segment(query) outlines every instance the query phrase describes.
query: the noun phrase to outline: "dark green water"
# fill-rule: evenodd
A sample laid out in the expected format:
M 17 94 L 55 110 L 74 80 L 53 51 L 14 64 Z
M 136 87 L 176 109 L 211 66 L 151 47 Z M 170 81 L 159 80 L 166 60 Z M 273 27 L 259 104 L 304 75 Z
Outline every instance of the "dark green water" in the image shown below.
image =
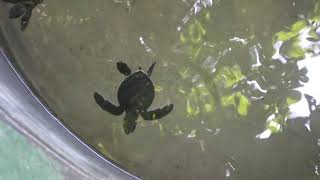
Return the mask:
M 146 179 L 237 179 L 241 180 L 256 179 L 263 180 L 275 179 L 284 180 L 319 179 L 318 166 L 319 166 L 320 118 L 319 114 L 320 90 L 319 80 L 320 74 L 320 1 L 316 0 L 295 1 L 291 0 L 237 0 L 198 1 L 190 0 L 125 0 L 121 1 L 87 0 L 51 1 L 47 0 L 36 8 L 26 31 L 16 33 L 6 30 L 10 42 L 15 51 L 18 63 L 39 93 L 49 105 L 72 129 L 78 133 L 89 143 L 131 172 Z M 140 118 L 135 132 L 129 135 L 124 134 L 122 127 L 124 116 L 114 116 L 102 111 L 95 103 L 92 94 L 97 91 L 117 104 L 117 89 L 124 76 L 117 71 L 116 66 L 117 61 L 124 61 L 134 70 L 140 65 L 146 70 L 153 61 L 157 62 L 152 78 L 156 88 L 156 96 L 151 108 L 156 108 L 172 102 L 175 106 L 174 111 L 158 121 L 145 121 Z M 14 24 L 18 29 L 18 21 Z

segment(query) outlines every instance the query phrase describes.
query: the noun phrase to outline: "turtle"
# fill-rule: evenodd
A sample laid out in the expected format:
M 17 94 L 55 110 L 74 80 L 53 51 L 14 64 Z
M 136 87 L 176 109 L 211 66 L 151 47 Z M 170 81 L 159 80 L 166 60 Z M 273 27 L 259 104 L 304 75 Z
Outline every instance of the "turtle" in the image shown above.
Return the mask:
M 16 19 L 21 17 L 20 28 L 21 30 L 25 30 L 29 23 L 30 17 L 31 19 L 33 9 L 39 4 L 43 2 L 43 0 L 3 0 L 3 1 L 8 3 L 15 4 L 10 8 L 9 13 L 9 18 L 12 19 Z
M 119 61 L 121 62 L 117 62 L 117 68 L 119 72 L 126 76 L 126 77 L 119 86 L 117 96 L 119 104 L 118 106 L 103 98 L 103 96 L 96 92 L 94 92 L 94 96 L 95 102 L 99 105 L 101 109 L 108 112 L 113 115 L 120 115 L 125 112 L 123 127 L 125 133 L 128 134 L 132 133 L 136 129 L 137 120 L 139 115 L 145 120 L 149 121 L 159 119 L 165 116 L 170 113 L 173 109 L 173 104 L 168 104 L 163 107 L 152 110 L 147 110 L 151 105 L 153 101 L 155 96 L 155 92 L 154 85 L 150 77 L 155 66 L 155 62 L 150 66 L 147 72 L 142 70 L 141 66 L 139 66 L 138 70 L 133 73 L 126 63 Z

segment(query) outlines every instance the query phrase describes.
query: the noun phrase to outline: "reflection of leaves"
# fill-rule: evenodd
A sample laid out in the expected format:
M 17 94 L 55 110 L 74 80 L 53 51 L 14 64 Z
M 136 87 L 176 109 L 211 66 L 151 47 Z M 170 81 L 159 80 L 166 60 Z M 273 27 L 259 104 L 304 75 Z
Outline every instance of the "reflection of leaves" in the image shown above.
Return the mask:
M 197 131 L 196 129 L 192 129 L 191 132 L 186 136 L 189 138 L 194 138 L 198 135 L 196 135 Z
M 226 66 L 222 67 L 218 72 L 214 80 L 215 83 L 220 84 L 222 83 L 224 85 L 220 88 L 226 89 L 224 88 L 229 88 L 233 87 L 236 83 L 240 82 L 244 77 L 239 66 L 237 65 L 233 65 L 232 67 Z M 236 110 L 238 114 L 242 116 L 246 116 L 248 112 L 248 109 L 250 105 L 250 102 L 248 98 L 240 93 L 241 92 L 234 92 L 231 94 L 225 95 L 221 97 L 221 105 L 225 107 L 229 106 L 233 106 Z
M 190 69 L 188 68 L 181 69 L 183 68 L 179 69 L 179 73 L 182 79 L 184 80 L 188 78 L 189 76 L 190 78 Z
M 114 145 L 118 145 L 118 141 L 119 142 L 118 138 L 120 135 L 121 133 L 122 135 L 122 129 L 123 129 L 121 124 L 117 123 L 112 123 L 112 133 L 113 141 Z
M 217 83 L 223 83 L 223 87 L 226 88 L 228 88 L 232 86 L 241 80 L 244 76 L 242 75 L 240 67 L 237 65 L 232 66 L 234 67 L 229 67 L 227 66 L 220 69 L 217 75 L 214 80 Z
M 276 34 L 275 36 L 277 41 L 287 41 L 297 36 L 302 29 L 307 25 L 306 21 L 302 20 L 300 20 L 293 24 L 290 30 L 291 31 L 281 31 L 277 33 Z
M 287 117 L 279 113 L 275 113 L 275 114 L 270 115 L 268 119 L 267 118 L 267 123 L 266 128 L 270 130 L 271 130 L 272 133 L 277 133 L 281 131 L 281 126 L 284 125 L 285 122 Z
M 286 100 L 287 106 L 289 106 L 298 102 L 299 100 L 300 102 L 301 97 L 301 93 L 295 90 L 291 90 L 290 92 L 289 90 L 288 97 L 287 95 Z
M 177 125 L 170 131 L 172 132 L 174 136 L 179 136 L 183 135 L 182 129 L 181 129 L 179 125 Z
M 163 91 L 163 87 L 159 85 L 153 85 L 155 86 L 154 89 L 155 87 L 155 92 L 159 92 Z
M 197 103 L 198 100 L 197 95 L 195 92 L 196 92 L 194 88 L 192 88 L 192 90 L 190 94 L 188 95 L 187 104 L 187 111 L 188 115 L 194 116 L 198 115 L 200 111 L 199 112 L 199 107 Z
M 300 42 L 301 41 L 297 38 L 294 38 L 294 39 L 287 41 L 282 45 L 281 50 L 283 54 L 286 58 L 291 59 L 300 60 L 305 58 L 305 50 L 301 47 Z
M 289 31 L 281 31 L 277 33 L 274 37 L 273 42 L 274 44 L 279 43 L 277 42 L 282 43 L 282 44 L 279 51 L 286 59 L 291 60 L 299 60 L 304 59 L 307 53 L 312 54 L 318 54 L 319 50 L 318 45 L 314 42 L 318 42 L 320 40 L 320 36 L 319 35 L 316 31 L 317 31 L 319 25 L 316 23 L 310 23 L 309 21 L 305 20 L 300 20 L 298 21 L 292 25 Z
M 315 4 L 312 16 L 314 17 L 312 18 L 311 19 L 311 20 L 316 22 L 320 22 L 320 4 L 318 0 Z
M 221 102 L 222 106 L 226 107 L 228 106 L 232 106 L 237 109 L 237 113 L 242 116 L 247 116 L 248 110 L 249 107 L 251 103 L 250 102 L 248 98 L 240 93 L 241 92 L 237 92 L 230 95 L 224 96 L 221 98 Z
M 239 100 L 238 106 L 237 109 L 238 114 L 242 115 L 243 116 L 247 116 L 249 105 L 250 107 L 250 102 L 248 98 L 246 96 L 242 95 L 239 93 L 237 93 Z
M 317 42 L 320 41 L 320 36 L 316 33 L 318 32 L 316 32 L 319 27 L 312 27 L 308 33 L 309 38 L 308 36 L 307 39 L 308 40 L 313 42 Z
M 215 104 L 207 87 L 202 84 L 201 84 L 196 87 L 192 88 L 190 93 L 187 96 L 187 112 L 189 116 L 195 116 L 199 114 L 200 112 L 204 112 L 206 113 L 215 111 Z
M 200 21 L 195 18 L 193 18 L 188 24 L 186 28 L 182 29 L 184 30 L 179 33 L 179 40 L 180 45 L 184 45 L 187 53 L 190 58 L 195 61 L 195 60 L 199 58 L 199 56 L 203 49 L 203 45 L 205 41 L 204 38 L 206 34 L 206 29 Z M 207 11 L 205 11 L 205 16 L 204 16 L 206 20 L 210 19 L 210 13 Z
M 295 90 L 287 90 L 287 92 L 278 93 L 275 95 L 279 98 L 274 99 L 271 103 L 271 104 L 266 106 L 266 110 L 271 114 L 267 119 L 265 127 L 265 131 L 259 135 L 257 135 L 261 138 L 267 138 L 272 134 L 281 132 L 281 128 L 286 125 L 287 120 L 289 115 L 290 115 L 289 106 L 294 104 L 300 101 L 301 97 L 302 97 L 300 92 Z M 281 95 L 283 93 L 287 94 L 285 96 Z
M 272 134 L 280 132 L 281 128 L 281 127 L 280 123 L 276 122 L 279 120 L 282 120 L 283 117 L 280 115 L 277 116 L 279 117 L 274 117 L 274 119 L 273 119 L 267 123 L 267 129 L 271 131 Z
M 163 125 L 157 120 L 153 121 L 152 120 L 152 125 L 157 127 L 158 126 L 160 132 L 160 136 L 164 136 L 165 135 L 165 131 Z
M 271 134 L 280 132 L 282 127 L 286 125 L 286 121 L 290 113 L 289 106 L 298 102 L 301 98 L 301 93 L 292 89 L 302 86 L 302 82 L 307 82 L 308 78 L 305 71 L 297 66 L 297 61 L 306 57 L 306 54 L 312 52 L 312 47 L 307 47 L 305 43 L 308 38 L 316 42 L 320 38 L 317 32 L 316 26 L 312 25 L 306 19 L 297 21 L 286 29 L 275 34 L 273 40 L 273 48 L 279 48 L 273 57 L 270 50 L 265 48 L 269 45 L 253 42 L 257 39 L 248 37 L 260 37 L 251 34 L 242 36 L 247 42 L 242 44 L 240 43 L 234 43 L 233 39 L 225 41 L 213 41 L 207 38 L 214 37 L 207 28 L 206 19 L 210 19 L 210 13 L 206 13 L 203 22 L 200 17 L 190 19 L 179 33 L 179 52 L 182 52 L 184 60 L 178 71 L 186 86 L 178 89 L 181 95 L 186 96 L 186 111 L 189 118 L 196 117 L 202 121 L 193 121 L 192 128 L 190 124 L 181 126 L 184 132 L 189 132 L 197 126 L 199 122 L 206 124 L 208 126 L 212 125 L 217 126 L 218 119 L 243 118 L 250 118 L 255 117 L 255 112 L 261 114 L 261 117 L 268 117 L 267 123 L 263 124 L 266 131 Z M 215 119 L 216 113 L 224 112 Z M 279 61 L 268 61 L 272 58 L 281 60 Z M 251 57 L 254 61 L 248 62 Z M 245 51 L 251 52 L 246 54 Z M 258 106 L 253 107 L 253 104 Z
M 221 97 L 221 105 L 224 106 L 236 106 L 235 99 L 235 94 L 231 94 L 233 95 L 229 95 Z
M 185 44 L 190 43 L 188 44 L 193 44 L 193 45 L 201 43 L 203 41 L 203 37 L 206 33 L 206 31 L 200 22 L 196 19 L 194 19 L 192 23 L 189 24 L 187 29 L 186 30 L 186 31 L 180 33 L 180 43 Z
M 267 119 L 266 125 L 265 129 L 261 134 L 257 135 L 258 138 L 263 139 L 269 138 L 272 134 L 275 134 L 281 132 L 283 125 L 285 125 L 285 123 L 287 119 L 287 114 L 281 113 L 279 113 L 276 109 L 275 113 L 271 114 Z

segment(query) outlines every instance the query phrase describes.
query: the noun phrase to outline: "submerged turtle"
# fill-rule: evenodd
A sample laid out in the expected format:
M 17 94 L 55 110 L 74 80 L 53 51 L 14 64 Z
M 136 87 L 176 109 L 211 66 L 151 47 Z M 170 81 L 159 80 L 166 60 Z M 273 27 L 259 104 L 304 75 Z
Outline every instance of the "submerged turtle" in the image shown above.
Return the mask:
M 43 2 L 43 0 L 3 0 L 3 1 L 8 3 L 15 4 L 10 8 L 9 13 L 9 18 L 12 19 L 16 19 L 21 17 L 20 28 L 21 30 L 25 30 L 29 23 L 30 17 L 31 19 L 33 9 L 39 4 Z
M 132 73 L 130 69 L 126 64 L 122 62 L 118 62 L 117 67 L 120 73 L 124 74 L 126 77 L 119 87 L 117 97 L 120 105 L 117 106 L 106 100 L 99 94 L 96 92 L 94 93 L 94 97 L 97 104 L 104 110 L 114 115 L 121 115 L 125 111 L 126 115 L 125 115 L 123 127 L 126 134 L 128 134 L 134 131 L 136 127 L 136 120 L 140 114 L 144 120 L 152 120 L 159 119 L 165 116 L 171 112 L 173 108 L 173 104 L 167 105 L 161 108 L 156 109 L 148 111 L 148 109 L 152 103 L 155 95 L 154 85 L 150 78 L 154 67 L 155 63 L 150 66 L 147 73 L 142 70 L 140 66 L 136 72 Z

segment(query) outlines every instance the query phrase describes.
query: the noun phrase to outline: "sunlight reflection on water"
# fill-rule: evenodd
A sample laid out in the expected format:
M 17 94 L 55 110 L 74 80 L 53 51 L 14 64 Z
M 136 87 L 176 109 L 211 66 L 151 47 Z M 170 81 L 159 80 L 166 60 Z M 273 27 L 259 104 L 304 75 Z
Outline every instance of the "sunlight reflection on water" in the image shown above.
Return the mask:
M 316 56 L 314 57 L 310 57 L 305 59 L 298 62 L 298 67 L 301 69 L 305 67 L 308 70 L 307 75 L 309 77 L 309 81 L 307 83 L 303 83 L 303 86 L 295 89 L 297 90 L 303 94 L 307 94 L 312 96 L 317 100 L 315 101 L 320 102 L 320 90 L 319 92 L 320 86 L 319 80 L 320 74 L 320 56 Z M 300 117 L 308 117 L 310 114 L 309 108 L 307 100 L 303 97 L 299 102 L 294 104 L 290 106 L 291 118 Z

